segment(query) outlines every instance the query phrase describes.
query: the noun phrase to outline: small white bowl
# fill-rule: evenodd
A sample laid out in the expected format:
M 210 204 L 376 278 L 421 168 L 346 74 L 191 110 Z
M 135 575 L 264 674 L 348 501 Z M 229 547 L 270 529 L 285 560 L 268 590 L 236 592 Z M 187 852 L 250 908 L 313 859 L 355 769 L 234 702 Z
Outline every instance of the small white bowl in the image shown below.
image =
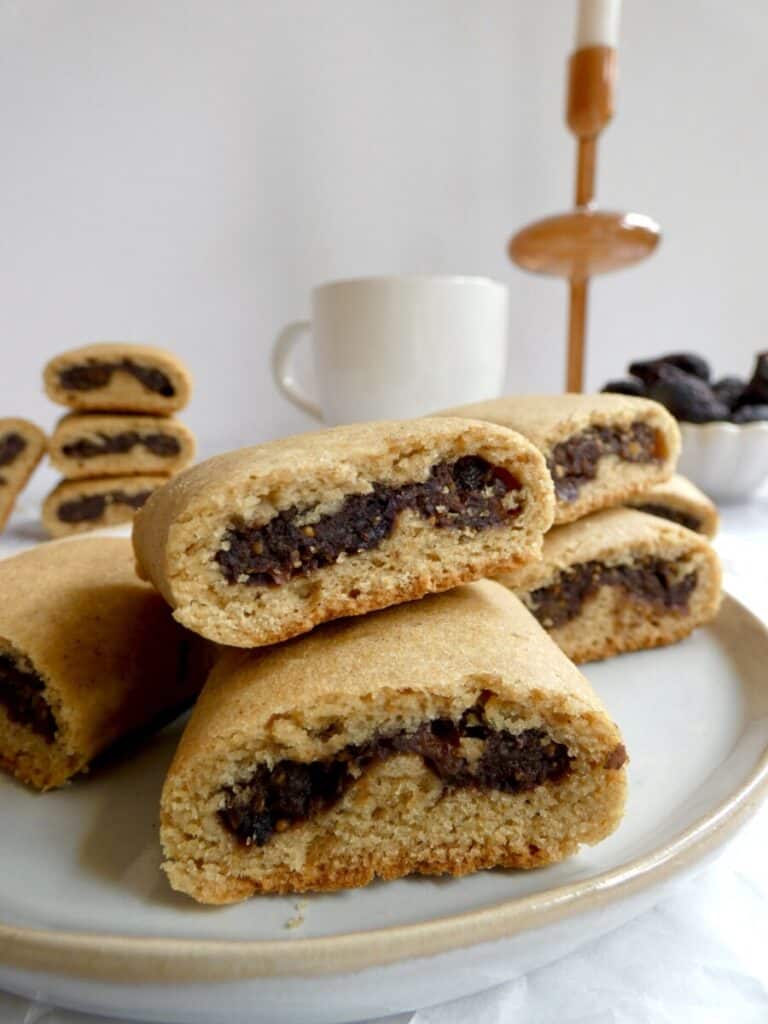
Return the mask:
M 711 497 L 719 501 L 734 502 L 746 500 L 756 492 L 768 476 L 768 421 L 740 424 L 719 421 L 701 424 L 679 422 L 682 438 L 682 450 L 677 471 L 687 477 Z

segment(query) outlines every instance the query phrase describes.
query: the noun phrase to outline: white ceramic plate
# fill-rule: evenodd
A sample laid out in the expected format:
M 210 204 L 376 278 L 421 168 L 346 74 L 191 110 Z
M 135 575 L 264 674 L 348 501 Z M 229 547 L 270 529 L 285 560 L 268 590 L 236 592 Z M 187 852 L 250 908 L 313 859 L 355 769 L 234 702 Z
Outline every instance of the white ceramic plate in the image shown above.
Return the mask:
M 556 958 L 616 926 L 655 903 L 670 883 L 700 866 L 755 808 L 768 783 L 768 632 L 743 607 L 729 597 L 717 622 L 676 647 L 622 657 L 586 670 L 623 730 L 631 758 L 629 803 L 625 821 L 614 837 L 560 865 L 532 872 L 487 872 L 457 880 L 410 879 L 351 892 L 305 898 L 260 898 L 232 908 L 203 908 L 170 890 L 161 874 L 157 832 L 157 797 L 179 726 L 167 729 L 136 756 L 118 760 L 60 792 L 38 797 L 5 777 L 0 780 L 0 988 L 82 1010 L 158 1021 L 299 1024 L 357 1020 L 447 1000 L 506 980 Z

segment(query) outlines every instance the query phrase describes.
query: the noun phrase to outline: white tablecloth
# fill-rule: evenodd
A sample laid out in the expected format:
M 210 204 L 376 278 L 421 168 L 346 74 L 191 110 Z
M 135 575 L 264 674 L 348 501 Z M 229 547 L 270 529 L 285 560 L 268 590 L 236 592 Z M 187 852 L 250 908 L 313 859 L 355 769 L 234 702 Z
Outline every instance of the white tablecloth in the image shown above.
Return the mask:
M 703 873 L 678 887 L 674 895 L 643 916 L 561 960 L 516 981 L 453 1003 L 387 1019 L 387 1024 L 726 1024 L 766 1024 L 768 1020 L 768 809 L 767 805 Z M 748 506 L 725 509 L 717 545 L 726 569 L 726 587 L 768 623 L 768 495 Z M 5 1024 L 94 1024 L 94 1018 L 46 1007 L 0 993 L 0 1023 Z

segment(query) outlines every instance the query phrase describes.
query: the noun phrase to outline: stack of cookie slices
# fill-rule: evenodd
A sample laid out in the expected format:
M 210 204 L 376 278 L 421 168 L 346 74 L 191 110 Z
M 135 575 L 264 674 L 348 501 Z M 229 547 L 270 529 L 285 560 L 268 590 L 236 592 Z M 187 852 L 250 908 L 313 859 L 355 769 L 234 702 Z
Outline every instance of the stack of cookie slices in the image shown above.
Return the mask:
M 330 890 L 411 874 L 459 874 L 496 866 L 527 868 L 557 861 L 611 834 L 624 812 L 626 755 L 620 733 L 586 680 L 509 589 L 487 579 L 537 561 L 554 513 L 554 488 L 543 457 L 534 444 L 503 426 L 453 417 L 343 426 L 227 454 L 188 470 L 151 497 L 134 522 L 134 545 L 140 572 L 165 597 L 178 623 L 218 646 L 219 654 L 177 750 L 161 796 L 161 837 L 171 886 L 207 904 L 231 903 L 258 893 Z
M 417 420 L 350 425 L 228 453 L 186 470 L 153 493 L 134 520 L 133 550 L 142 583 L 133 574 L 129 542 L 120 538 L 45 545 L 0 564 L 0 761 L 22 780 L 43 790 L 60 785 L 123 734 L 165 720 L 200 694 L 158 797 L 165 873 L 174 888 L 205 904 L 229 904 L 260 893 L 332 890 L 415 873 L 456 875 L 491 867 L 529 868 L 555 862 L 609 836 L 624 814 L 627 756 L 619 729 L 574 662 L 670 642 L 716 614 L 721 571 L 703 533 L 715 529 L 711 506 L 672 477 L 679 448 L 678 425 L 661 406 L 647 400 L 604 395 L 509 399 Z
M 42 521 L 52 536 L 57 537 L 130 521 L 152 492 L 194 459 L 195 436 L 172 415 L 185 407 L 190 397 L 191 379 L 185 367 L 170 353 L 148 346 L 104 342 L 69 351 L 51 359 L 44 371 L 44 387 L 50 399 L 73 410 L 60 420 L 49 443 L 50 459 L 64 478 L 47 497 L 43 506 Z
M 501 424 L 526 436 L 543 454 L 553 480 L 556 500 L 554 526 L 545 537 L 541 559 L 502 575 L 499 580 L 514 592 L 573 661 L 584 662 L 676 642 L 716 616 L 721 597 L 721 572 L 718 558 L 708 542 L 718 530 L 717 507 L 691 483 L 674 473 L 680 445 L 677 423 L 661 405 L 646 399 L 613 394 L 512 397 L 463 407 L 446 412 Z

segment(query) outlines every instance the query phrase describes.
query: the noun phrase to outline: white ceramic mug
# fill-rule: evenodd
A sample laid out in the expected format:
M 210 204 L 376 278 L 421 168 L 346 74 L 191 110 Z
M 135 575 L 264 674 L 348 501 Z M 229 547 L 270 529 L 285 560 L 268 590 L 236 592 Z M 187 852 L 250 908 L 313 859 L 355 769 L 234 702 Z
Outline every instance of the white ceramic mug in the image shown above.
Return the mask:
M 272 367 L 277 386 L 290 401 L 317 419 L 330 424 L 417 416 L 451 406 L 499 396 L 504 382 L 507 352 L 508 292 L 506 286 L 486 278 L 458 276 L 398 276 L 329 282 L 312 291 L 312 320 L 291 323 L 280 332 L 274 344 Z M 296 343 L 311 334 L 318 395 L 311 398 L 298 386 L 292 366 Z

